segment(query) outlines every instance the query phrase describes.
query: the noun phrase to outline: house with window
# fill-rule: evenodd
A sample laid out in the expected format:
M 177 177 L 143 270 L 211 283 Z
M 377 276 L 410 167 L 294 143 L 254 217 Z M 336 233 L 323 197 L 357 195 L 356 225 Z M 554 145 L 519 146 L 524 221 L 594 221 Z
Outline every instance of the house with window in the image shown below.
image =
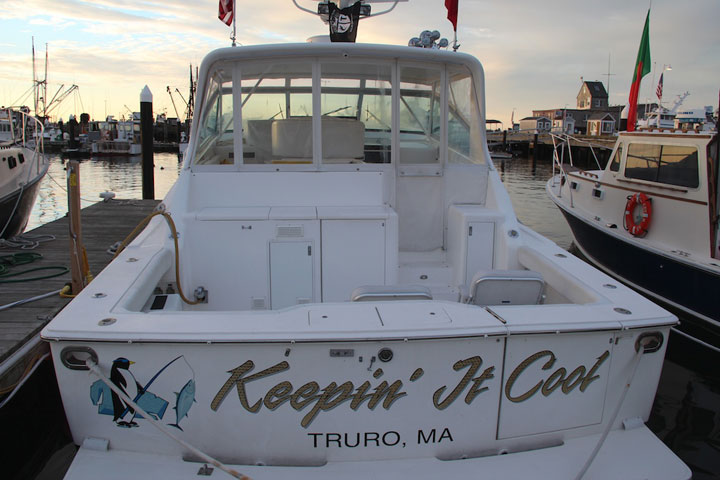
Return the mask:
M 552 129 L 552 122 L 549 118 L 542 116 L 539 117 L 535 116 L 522 118 L 519 123 L 521 132 L 522 131 L 537 133 L 548 132 Z
M 615 132 L 616 120 L 610 113 L 604 112 L 599 112 L 591 115 L 587 121 L 587 134 L 595 136 L 602 135 L 611 135 Z
M 596 81 L 584 81 L 577 96 L 577 108 L 583 110 L 606 109 L 608 108 L 608 94 L 602 82 Z

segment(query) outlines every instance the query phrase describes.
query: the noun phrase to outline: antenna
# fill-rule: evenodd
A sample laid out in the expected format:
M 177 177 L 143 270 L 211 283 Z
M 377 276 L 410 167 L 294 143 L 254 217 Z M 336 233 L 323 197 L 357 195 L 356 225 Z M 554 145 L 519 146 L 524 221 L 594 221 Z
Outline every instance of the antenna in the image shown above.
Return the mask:
M 614 73 L 610 73 L 610 61 L 611 55 L 609 52 L 608 57 L 608 69 L 606 74 L 602 74 L 602 76 L 607 76 L 607 85 L 608 103 L 608 107 L 610 103 L 610 76 L 614 76 L 615 74 Z

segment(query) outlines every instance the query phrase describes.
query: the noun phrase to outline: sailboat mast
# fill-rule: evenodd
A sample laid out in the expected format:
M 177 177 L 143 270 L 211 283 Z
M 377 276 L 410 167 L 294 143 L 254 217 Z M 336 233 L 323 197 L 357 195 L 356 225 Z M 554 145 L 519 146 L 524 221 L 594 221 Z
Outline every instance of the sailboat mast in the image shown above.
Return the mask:
M 47 119 L 47 79 L 48 57 L 48 45 L 46 42 L 45 61 L 45 67 L 43 83 L 43 117 Z
M 32 38 L 32 55 L 33 85 L 34 114 L 37 116 L 38 114 L 38 87 L 36 73 L 35 57 L 34 40 L 34 35 Z

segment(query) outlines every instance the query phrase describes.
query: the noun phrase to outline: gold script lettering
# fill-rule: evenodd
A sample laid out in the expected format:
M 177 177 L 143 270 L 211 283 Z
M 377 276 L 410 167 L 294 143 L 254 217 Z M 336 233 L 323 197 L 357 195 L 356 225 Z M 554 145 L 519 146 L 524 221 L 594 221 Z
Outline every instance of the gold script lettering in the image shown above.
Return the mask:
M 550 356 L 550 359 L 543 365 L 542 369 L 546 370 L 552 367 L 556 359 L 554 353 L 548 350 L 543 350 L 532 355 L 519 364 L 509 377 L 505 387 L 505 392 L 506 396 L 510 401 L 517 402 L 521 402 L 529 398 L 537 392 L 542 386 L 543 382 L 539 381 L 535 386 L 523 394 L 516 397 L 511 395 L 511 391 L 512 387 L 519 376 L 530 364 L 543 357 Z
M 464 401 L 468 404 L 479 394 L 488 389 L 488 387 L 479 388 L 483 381 L 494 377 L 493 373 L 494 367 L 487 368 L 479 377 L 473 378 L 482 364 L 482 358 L 479 356 L 474 356 L 464 360 L 460 360 L 453 365 L 453 370 L 458 371 L 468 366 L 470 367 L 467 372 L 449 395 L 445 399 L 441 401 L 442 395 L 448 387 L 444 386 L 435 391 L 433 397 L 433 404 L 437 409 L 442 410 L 446 408 L 459 397 L 472 380 L 473 384 Z
M 589 385 L 591 383 L 599 377 L 598 375 L 595 375 L 595 373 L 606 359 L 607 359 L 609 355 L 609 351 L 606 350 L 600 357 L 598 357 L 597 361 L 594 365 L 590 370 L 585 378 L 581 381 L 580 391 L 584 392 Z
M 380 404 L 387 410 L 399 399 L 408 394 L 402 391 L 403 382 L 398 379 L 391 384 L 384 380 L 371 391 L 371 383 L 366 381 L 356 388 L 351 380 L 338 385 L 335 381 L 322 388 L 314 380 L 295 389 L 290 381 L 282 381 L 267 390 L 263 397 L 252 403 L 247 399 L 246 383 L 285 371 L 290 368 L 288 362 L 284 361 L 276 364 L 269 368 L 245 377 L 256 365 L 249 360 L 241 365 L 229 371 L 230 376 L 217 393 L 211 403 L 211 409 L 216 412 L 234 385 L 237 390 L 240 403 L 245 410 L 256 414 L 263 406 L 272 411 L 288 402 L 293 410 L 300 411 L 307 407 L 312 407 L 300 422 L 303 427 L 308 427 L 320 412 L 331 410 L 346 401 L 350 401 L 350 407 L 356 411 L 366 400 L 368 409 L 373 410 Z M 383 375 L 382 370 L 378 368 L 373 375 L 376 379 Z
M 255 413 L 259 410 L 262 404 L 262 398 L 252 405 L 249 405 L 245 390 L 245 384 L 256 379 L 272 375 L 283 371 L 289 368 L 288 362 L 284 361 L 250 376 L 243 378 L 243 375 L 254 368 L 254 363 L 249 360 L 238 367 L 229 371 L 232 374 L 218 392 L 211 403 L 211 409 L 215 411 L 217 410 L 234 383 L 236 386 L 239 399 L 243 407 L 250 412 Z
M 579 384 L 581 393 L 585 391 L 590 384 L 600 376 L 595 373 L 609 356 L 608 350 L 598 357 L 592 368 L 586 373 L 586 366 L 578 366 L 567 376 L 567 369 L 563 367 L 557 368 L 545 381 L 541 380 L 522 395 L 514 396 L 511 393 L 514 384 L 520 375 L 534 362 L 543 357 L 549 356 L 550 358 L 541 368 L 545 370 L 551 369 L 556 359 L 554 352 L 545 349 L 530 356 L 517 366 L 510 376 L 505 386 L 505 395 L 510 401 L 518 403 L 526 400 L 540 390 L 543 396 L 549 396 L 560 387 L 562 392 L 567 395 Z

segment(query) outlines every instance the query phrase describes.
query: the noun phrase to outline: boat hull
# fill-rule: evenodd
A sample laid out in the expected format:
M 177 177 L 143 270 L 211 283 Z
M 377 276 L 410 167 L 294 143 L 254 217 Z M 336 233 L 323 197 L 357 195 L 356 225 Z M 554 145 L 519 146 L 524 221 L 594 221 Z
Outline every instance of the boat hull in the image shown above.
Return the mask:
M 92 144 L 91 152 L 92 156 L 136 156 L 142 154 L 141 145 L 124 141 L 105 141 L 103 142 L 96 142 Z
M 320 467 L 332 462 L 368 462 L 428 458 L 448 461 L 499 455 L 503 452 L 543 451 L 578 437 L 592 437 L 600 433 L 620 399 L 621 390 L 641 335 L 658 335 L 662 343 L 639 364 L 631 397 L 633 416 L 647 420 L 660 372 L 670 325 L 627 331 L 598 331 L 521 335 L 502 335 L 387 341 L 240 343 L 115 343 L 51 342 L 58 383 L 75 443 L 81 446 L 86 438 L 107 439 L 116 450 L 198 459 L 197 454 L 183 448 L 156 430 L 149 420 L 117 403 L 108 384 L 94 373 L 67 367 L 68 352 L 92 352 L 102 373 L 117 386 L 122 382 L 129 396 L 164 427 L 214 457 L 232 464 L 303 467 Z
M 685 322 L 681 322 L 680 329 L 696 338 L 716 346 L 720 346 L 720 315 L 718 311 L 716 297 L 707 293 L 720 291 L 720 276 L 709 271 L 701 269 L 675 259 L 646 250 L 607 233 L 566 210 L 563 206 L 557 204 L 570 227 L 576 244 L 589 261 L 617 278 L 667 306 L 679 311 Z
M 0 199 L 0 230 L 9 222 L 1 238 L 10 238 L 21 234 L 26 229 L 30 214 L 34 205 L 42 179 L 47 171 L 47 166 L 43 171 L 29 182 L 24 189 L 16 191 L 4 198 Z
M 524 480 L 530 478 L 574 479 L 600 438 L 596 436 L 567 440 L 563 445 L 539 450 L 450 461 L 432 458 L 367 462 L 331 462 L 315 468 L 269 467 L 258 465 L 227 465 L 237 471 L 255 480 L 271 479 L 275 480 L 374 479 L 393 480 L 401 478 L 412 478 L 418 480 L 435 480 L 439 478 L 451 478 Z M 691 477 L 691 471 L 644 425 L 630 430 L 618 430 L 610 433 L 600 453 L 582 479 L 589 480 L 602 480 L 614 478 L 646 478 L 656 480 L 687 479 Z M 156 480 L 160 471 L 165 479 L 196 480 L 204 463 L 186 461 L 177 457 L 107 450 L 106 452 L 81 446 L 64 480 L 94 480 L 98 478 L 109 480 L 132 478 L 136 480 Z M 223 473 L 216 471 L 212 478 Z

